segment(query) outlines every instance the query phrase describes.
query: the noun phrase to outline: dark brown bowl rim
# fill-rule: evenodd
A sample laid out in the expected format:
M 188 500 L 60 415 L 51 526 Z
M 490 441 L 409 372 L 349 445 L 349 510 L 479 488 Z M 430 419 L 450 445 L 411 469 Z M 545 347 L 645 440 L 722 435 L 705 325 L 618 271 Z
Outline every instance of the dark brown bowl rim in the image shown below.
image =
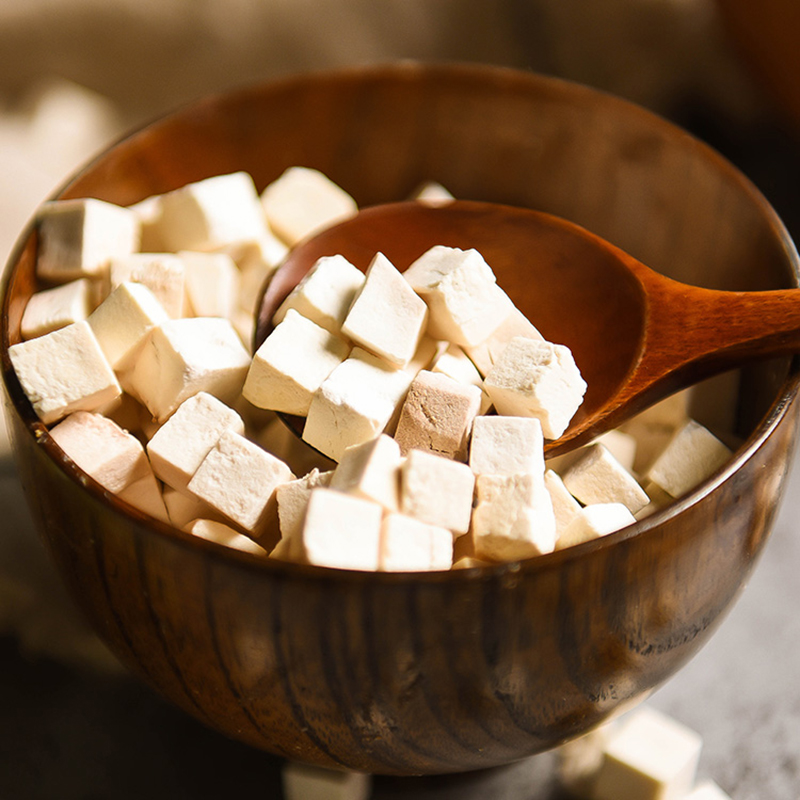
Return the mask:
M 781 389 L 764 417 L 723 466 L 693 490 L 641 520 L 611 534 L 578 545 L 531 558 L 445 571 L 404 572 L 366 571 L 315 566 L 269 558 L 238 550 L 197 536 L 154 518 L 119 499 L 76 465 L 53 440 L 44 424 L 39 420 L 16 378 L 9 359 L 8 298 L 14 270 L 31 237 L 35 235 L 36 219 L 35 211 L 10 251 L 0 287 L 2 302 L 2 330 L 0 334 L 0 360 L 6 392 L 14 412 L 20 416 L 29 434 L 76 484 L 116 515 L 129 518 L 156 534 L 188 548 L 203 551 L 245 568 L 268 573 L 329 581 L 440 582 L 483 580 L 512 574 L 549 572 L 563 563 L 609 548 L 654 529 L 667 519 L 679 516 L 713 492 L 747 462 L 778 426 L 800 390 L 800 360 L 794 357 Z M 117 146 L 187 112 L 227 104 L 267 90 L 277 90 L 306 82 L 398 78 L 422 71 L 434 77 L 437 73 L 466 80 L 513 81 L 519 85 L 537 83 L 574 96 L 598 96 L 628 114 L 639 115 L 686 138 L 719 168 L 735 180 L 767 216 L 793 270 L 794 286 L 800 285 L 800 256 L 780 217 L 760 190 L 739 170 L 713 148 L 653 111 L 604 91 L 572 81 L 507 67 L 455 62 L 432 63 L 403 61 L 363 66 L 303 72 L 207 95 L 187 102 L 139 126 L 117 138 L 72 173 L 47 197 L 46 201 L 59 199 L 87 172 Z

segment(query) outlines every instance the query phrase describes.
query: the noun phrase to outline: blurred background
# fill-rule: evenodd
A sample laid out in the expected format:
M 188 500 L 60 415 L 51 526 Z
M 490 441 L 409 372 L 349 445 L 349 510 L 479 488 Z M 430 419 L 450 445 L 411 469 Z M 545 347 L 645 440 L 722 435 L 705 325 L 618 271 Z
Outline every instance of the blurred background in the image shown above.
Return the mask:
M 505 65 L 575 80 L 630 99 L 682 125 L 733 161 L 768 197 L 796 240 L 800 239 L 800 15 L 798 0 L 363 0 L 0 0 L 0 260 L 4 264 L 15 240 L 36 207 L 82 162 L 126 131 L 205 94 L 303 71 L 401 59 L 467 61 Z M 31 527 L 0 424 L 0 800 L 200 799 L 254 790 L 266 798 L 280 797 L 280 761 L 227 741 L 189 721 L 125 675 L 85 627 L 62 592 Z M 714 779 L 736 800 L 796 800 L 800 795 L 800 697 L 795 666 L 800 659 L 800 626 L 787 602 L 786 587 L 796 585 L 800 551 L 795 535 L 800 477 L 797 471 L 765 557 L 744 596 L 703 653 L 650 701 L 705 736 L 701 773 Z M 557 798 L 551 758 L 547 756 L 481 775 L 376 781 L 375 798 Z

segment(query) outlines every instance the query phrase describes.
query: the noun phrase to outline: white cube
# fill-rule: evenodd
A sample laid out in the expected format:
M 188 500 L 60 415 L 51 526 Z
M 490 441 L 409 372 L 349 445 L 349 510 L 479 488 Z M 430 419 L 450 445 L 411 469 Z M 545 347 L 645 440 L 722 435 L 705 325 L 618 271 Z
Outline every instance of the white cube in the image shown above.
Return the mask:
M 320 258 L 287 296 L 274 315 L 273 322 L 279 324 L 291 308 L 332 333 L 339 334 L 345 318 L 355 298 L 365 281 L 365 275 L 340 254 Z
M 378 357 L 355 346 L 348 358 L 336 367 L 315 393 L 309 408 L 302 436 L 303 440 L 333 460 L 338 461 L 348 446 L 365 442 L 378 436 L 389 424 L 403 399 L 411 382 L 411 376 L 402 370 L 397 370 Z
M 556 544 L 556 549 L 562 549 L 607 535 L 634 523 L 636 520 L 627 507 L 621 503 L 600 503 L 583 507 L 576 513 L 572 517 L 566 526 L 559 534 Z
M 303 416 L 308 414 L 313 397 L 323 382 L 349 355 L 350 346 L 343 340 L 291 309 L 281 323 L 277 325 L 256 351 L 243 388 L 244 397 L 256 407 Z
M 278 485 L 295 478 L 288 466 L 282 461 L 239 434 L 229 430 L 223 432 L 189 482 L 187 490 L 209 505 L 244 531 L 257 538 L 264 533 L 270 512 L 273 508 L 273 496 Z
M 401 467 L 401 482 L 400 511 L 426 523 L 451 530 L 455 538 L 468 532 L 470 524 L 475 476 L 467 465 L 422 450 L 411 450 Z
M 168 321 L 150 331 L 143 345 L 130 378 L 131 389 L 144 403 L 157 420 L 164 422 L 185 399 L 201 391 L 209 392 L 225 402 L 231 401 L 240 392 L 251 362 L 249 354 L 229 321 L 221 318 L 189 318 Z
M 209 251 L 244 240 L 259 239 L 267 233 L 267 226 L 256 189 L 251 176 L 243 171 L 210 177 L 189 184 L 160 196 L 161 212 L 157 234 L 167 250 L 174 252 L 189 250 Z
M 560 476 L 553 469 L 546 469 L 544 476 L 545 486 L 550 494 L 556 525 L 556 536 L 559 540 L 564 530 L 572 519 L 581 509 L 581 505 L 566 488 Z
M 302 543 L 301 551 L 302 559 L 313 565 L 359 570 L 377 570 L 379 562 L 380 533 L 383 510 L 380 505 L 330 489 L 318 487 L 311 492 L 307 506 L 300 538 Z
M 241 277 L 238 267 L 230 256 L 221 252 L 209 253 L 182 251 L 178 255 L 184 266 L 185 276 L 184 280 L 188 309 L 185 314 L 201 317 L 219 317 L 232 318 L 239 305 L 239 297 Z
M 50 424 L 75 411 L 93 411 L 112 401 L 121 394 L 120 386 L 88 323 L 81 321 L 39 337 L 9 347 L 9 356 L 18 379 L 35 412 L 44 424 Z
M 421 571 L 446 570 L 451 567 L 453 556 L 453 539 L 451 531 L 445 528 L 430 525 L 405 515 L 397 513 L 391 513 L 384 516 L 381 531 L 379 569 L 385 571 Z
M 146 448 L 155 473 L 160 479 L 173 488 L 185 491 L 191 479 L 211 449 L 225 431 L 232 431 L 244 435 L 244 423 L 239 414 L 212 395 L 205 392 L 200 392 L 183 402 L 148 442 Z
M 286 557 L 292 560 L 302 560 L 302 543 L 300 539 L 306 509 L 312 490 L 318 487 L 328 487 L 331 482 L 333 471 L 320 472 L 318 468 L 314 468 L 302 477 L 281 484 L 277 487 L 276 491 L 281 539 L 285 552 Z
M 261 195 L 261 203 L 270 227 L 287 244 L 292 245 L 324 228 L 346 219 L 356 213 L 357 207 L 355 200 L 341 188 L 320 171 L 302 166 L 292 166 L 265 188 Z
M 469 458 L 470 467 L 477 474 L 511 475 L 517 473 L 543 474 L 545 468 L 544 455 L 544 438 L 540 421 L 533 417 L 494 416 L 477 416 L 473 422 Z
M 430 370 L 436 373 L 444 374 L 457 381 L 466 385 L 473 385 L 481 390 L 481 400 L 478 414 L 484 415 L 488 412 L 492 404 L 491 400 L 483 386 L 483 379 L 480 373 L 463 349 L 456 345 L 450 344 L 445 348 L 435 354 Z M 427 369 L 428 365 L 422 365 L 419 369 Z
M 507 317 L 500 324 L 487 338 L 475 345 L 465 347 L 465 352 L 481 375 L 485 377 L 499 358 L 506 346 L 513 338 L 520 337 L 544 341 L 544 337 L 519 309 L 514 307 Z
M 372 353 L 382 357 L 395 366 L 402 367 L 408 364 L 414 356 L 424 331 L 428 315 L 427 305 L 411 288 L 401 274 L 382 253 L 377 253 L 368 267 L 365 280 L 354 300 L 342 325 L 342 333 Z
M 266 550 L 253 540 L 227 525 L 219 521 L 200 518 L 193 521 L 186 526 L 186 530 L 193 535 L 239 550 L 261 556 L 267 556 Z
M 567 346 L 516 336 L 505 348 L 484 381 L 484 386 L 499 414 L 513 416 L 532 416 L 541 420 L 544 436 L 549 439 L 556 439 L 563 433 L 582 402 L 587 387 Z
M 112 291 L 123 283 L 130 282 L 140 283 L 148 287 L 171 318 L 181 318 L 185 313 L 185 266 L 177 255 L 170 253 L 136 253 L 127 256 L 114 258 L 109 263 L 109 291 Z
M 21 322 L 21 334 L 24 339 L 31 339 L 86 319 L 93 308 L 93 288 L 87 278 L 74 280 L 59 286 L 34 293 L 26 305 Z
M 473 512 L 471 533 L 475 554 L 478 558 L 496 561 L 528 558 L 553 551 L 556 540 L 556 528 L 552 502 L 545 486 L 543 472 L 536 474 L 478 475 L 476 482 L 476 504 Z
M 402 460 L 399 446 L 395 440 L 384 433 L 374 439 L 346 448 L 332 476 L 330 484 L 331 488 L 376 502 L 392 512 L 399 508 L 399 470 Z
M 471 346 L 483 341 L 498 327 L 513 309 L 513 303 L 496 283 L 495 275 L 480 253 L 474 249 L 466 250 L 438 245 L 423 253 L 404 273 L 404 277 L 429 306 L 428 335 L 464 346 Z
M 140 223 L 135 213 L 125 208 L 95 199 L 83 199 L 50 201 L 41 207 L 38 215 L 39 235 L 39 248 L 36 267 L 37 275 L 42 279 L 60 283 L 83 277 L 97 277 L 104 273 L 111 258 L 137 252 L 140 240 Z

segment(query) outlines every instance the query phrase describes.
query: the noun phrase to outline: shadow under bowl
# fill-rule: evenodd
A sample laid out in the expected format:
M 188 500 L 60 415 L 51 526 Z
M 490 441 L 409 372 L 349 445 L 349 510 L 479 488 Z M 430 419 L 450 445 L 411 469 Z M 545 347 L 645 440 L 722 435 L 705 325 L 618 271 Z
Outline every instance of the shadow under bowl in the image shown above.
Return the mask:
M 22 309 L 35 288 L 36 231 L 32 226 L 22 236 L 9 266 L 3 295 L 2 368 L 8 396 L 7 414 L 22 483 L 39 528 L 66 584 L 100 636 L 129 668 L 181 708 L 224 734 L 290 759 L 381 774 L 416 774 L 464 771 L 506 763 L 562 744 L 645 697 L 697 653 L 732 605 L 766 543 L 796 441 L 798 372 L 790 358 L 776 359 L 741 372 L 732 433 L 742 442 L 730 462 L 693 492 L 645 520 L 598 541 L 522 562 L 444 573 L 417 574 L 361 573 L 274 562 L 224 548 L 150 519 L 112 497 L 64 456 L 37 420 L 10 367 L 7 347 L 19 340 Z M 77 174 L 58 197 L 93 196 L 123 205 L 217 174 L 246 169 L 261 189 L 292 164 L 319 168 L 364 205 L 405 199 L 423 180 L 438 180 L 458 197 L 532 207 L 573 220 L 676 279 L 718 289 L 766 289 L 797 285 L 799 263 L 793 244 L 768 203 L 738 171 L 699 141 L 637 106 L 577 85 L 499 67 L 403 64 L 298 76 L 195 103 L 117 143 Z M 497 279 L 524 312 L 535 290 L 522 271 L 512 270 Z

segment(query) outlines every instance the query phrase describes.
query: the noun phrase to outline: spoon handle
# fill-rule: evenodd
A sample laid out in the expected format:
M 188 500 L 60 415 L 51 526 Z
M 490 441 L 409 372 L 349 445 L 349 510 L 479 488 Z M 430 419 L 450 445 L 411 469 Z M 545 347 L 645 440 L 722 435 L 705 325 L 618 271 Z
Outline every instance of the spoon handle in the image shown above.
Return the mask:
M 760 291 L 720 291 L 685 285 L 647 270 L 645 316 L 645 334 L 637 363 L 631 371 L 618 399 L 618 405 L 626 404 L 630 413 L 632 403 L 641 408 L 653 397 L 681 388 L 696 380 L 740 366 L 749 361 L 800 352 L 800 289 Z

